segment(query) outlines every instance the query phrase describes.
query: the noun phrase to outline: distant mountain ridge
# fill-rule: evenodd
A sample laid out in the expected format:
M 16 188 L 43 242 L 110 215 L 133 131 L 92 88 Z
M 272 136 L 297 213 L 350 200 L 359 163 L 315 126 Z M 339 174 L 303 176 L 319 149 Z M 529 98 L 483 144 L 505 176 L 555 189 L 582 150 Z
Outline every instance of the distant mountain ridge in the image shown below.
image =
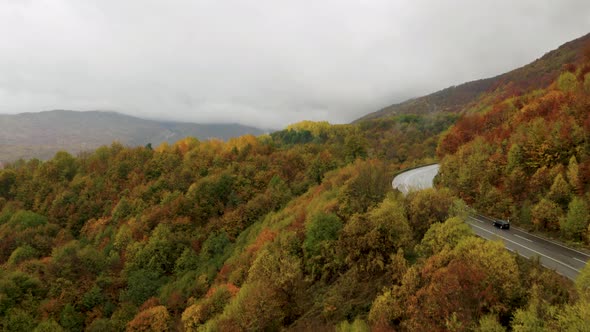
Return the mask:
M 468 109 L 470 105 L 476 104 L 482 98 L 489 97 L 489 93 L 495 93 L 504 97 L 508 95 L 545 87 L 553 81 L 559 74 L 563 66 L 570 63 L 579 63 L 589 51 L 590 43 L 590 33 L 564 44 L 555 50 L 551 51 L 529 64 L 522 67 L 494 77 L 469 82 L 456 86 L 452 86 L 425 96 L 411 99 L 401 103 L 388 106 L 380 110 L 366 115 L 353 122 L 389 117 L 398 114 L 423 114 L 439 112 L 460 112 Z
M 27 159 L 32 158 L 46 159 L 52 157 L 58 150 L 65 150 L 71 153 L 92 149 L 117 141 L 125 145 L 134 146 L 144 145 L 151 143 L 154 147 L 164 142 L 172 143 L 187 136 L 192 136 L 199 139 L 218 138 L 223 140 L 248 134 L 260 135 L 266 132 L 262 129 L 236 124 L 202 124 L 148 120 L 114 112 L 96 111 L 89 111 L 85 112 L 64 110 L 56 110 L 34 113 L 23 113 L 14 115 L 0 114 L 0 161 L 12 161 L 21 158 Z

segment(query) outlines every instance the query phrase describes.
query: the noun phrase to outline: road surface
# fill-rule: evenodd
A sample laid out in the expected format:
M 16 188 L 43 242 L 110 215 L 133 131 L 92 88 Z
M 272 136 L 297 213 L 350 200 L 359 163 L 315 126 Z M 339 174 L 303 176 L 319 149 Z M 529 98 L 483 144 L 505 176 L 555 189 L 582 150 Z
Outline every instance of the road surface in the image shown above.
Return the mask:
M 432 187 L 434 178 L 438 172 L 439 168 L 438 163 L 433 165 L 425 166 L 404 172 L 398 175 L 393 179 L 392 184 L 393 188 L 400 190 L 406 196 L 410 191 L 414 190 L 418 190 Z
M 505 247 L 509 250 L 515 252 L 524 257 L 529 258 L 538 257 L 541 264 L 572 280 L 574 280 L 586 263 L 590 258 L 588 254 L 568 247 L 560 243 L 552 241 L 536 236 L 514 227 L 508 230 L 496 228 L 492 224 L 494 219 L 480 215 L 469 216 L 467 221 L 476 235 L 489 240 L 494 240 L 498 239 L 504 242 Z M 413 190 L 417 190 L 432 187 L 432 182 L 438 171 L 438 165 L 431 165 L 403 172 L 394 178 L 392 184 L 394 188 L 399 190 L 405 194 Z

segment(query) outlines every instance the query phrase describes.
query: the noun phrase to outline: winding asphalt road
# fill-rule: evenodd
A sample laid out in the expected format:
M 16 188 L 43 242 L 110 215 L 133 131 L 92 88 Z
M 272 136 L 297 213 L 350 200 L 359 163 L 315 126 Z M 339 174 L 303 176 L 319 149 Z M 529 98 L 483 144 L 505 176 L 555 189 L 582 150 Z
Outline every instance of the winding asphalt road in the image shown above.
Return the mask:
M 438 172 L 439 168 L 438 164 L 432 165 L 421 167 L 404 172 L 399 174 L 393 179 L 392 184 L 393 188 L 397 189 L 406 195 L 413 190 L 419 190 L 433 187 L 433 180 Z
M 545 239 L 516 228 L 512 227 L 508 230 L 497 228 L 493 226 L 493 219 L 482 215 L 469 216 L 467 222 L 471 227 L 476 235 L 489 240 L 494 240 L 498 239 L 502 241 L 507 249 L 517 253 L 526 258 L 532 258 L 537 257 L 542 265 L 553 270 L 573 281 L 590 258 L 589 254 L 568 247 L 561 243 Z M 405 194 L 413 190 L 418 190 L 432 187 L 433 181 L 439 169 L 439 165 L 431 165 L 414 169 L 400 174 L 395 177 L 392 182 L 393 188 L 399 190 Z

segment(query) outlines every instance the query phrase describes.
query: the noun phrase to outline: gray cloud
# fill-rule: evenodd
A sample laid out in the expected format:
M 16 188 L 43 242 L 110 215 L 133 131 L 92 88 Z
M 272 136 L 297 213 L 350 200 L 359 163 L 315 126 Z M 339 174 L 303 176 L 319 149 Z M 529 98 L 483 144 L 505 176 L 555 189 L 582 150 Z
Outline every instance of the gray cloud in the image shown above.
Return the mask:
M 590 32 L 590 2 L 583 0 L 550 1 L 546 0 L 442 1 L 280 0 L 170 0 L 166 1 L 146 0 L 3 0 L 0 4 L 0 113 L 12 113 L 53 109 L 107 109 L 144 117 L 201 122 L 235 122 L 266 127 L 279 127 L 305 119 L 347 122 L 387 105 L 466 81 L 495 75 L 525 64 L 565 42 Z

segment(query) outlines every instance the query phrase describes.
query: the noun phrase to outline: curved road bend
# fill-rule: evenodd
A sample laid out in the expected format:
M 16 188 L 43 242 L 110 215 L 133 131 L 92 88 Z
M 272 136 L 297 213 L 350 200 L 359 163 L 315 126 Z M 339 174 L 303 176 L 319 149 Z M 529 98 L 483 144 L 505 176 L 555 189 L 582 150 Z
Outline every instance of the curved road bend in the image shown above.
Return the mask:
M 506 248 L 526 258 L 538 257 L 542 265 L 553 270 L 569 279 L 574 280 L 589 259 L 590 255 L 580 251 L 570 248 L 558 242 L 550 241 L 514 228 L 507 230 L 497 228 L 492 225 L 493 219 L 482 215 L 469 216 L 467 221 L 476 235 L 489 240 L 499 239 L 503 241 Z M 394 178 L 392 184 L 394 188 L 399 190 L 405 194 L 412 190 L 417 190 L 432 187 L 432 182 L 438 171 L 440 165 L 431 165 L 403 172 Z
M 410 191 L 415 190 L 419 190 L 433 187 L 433 180 L 438 172 L 439 168 L 438 164 L 432 165 L 421 167 L 404 172 L 399 174 L 393 179 L 392 184 L 393 188 L 401 191 L 406 196 Z

